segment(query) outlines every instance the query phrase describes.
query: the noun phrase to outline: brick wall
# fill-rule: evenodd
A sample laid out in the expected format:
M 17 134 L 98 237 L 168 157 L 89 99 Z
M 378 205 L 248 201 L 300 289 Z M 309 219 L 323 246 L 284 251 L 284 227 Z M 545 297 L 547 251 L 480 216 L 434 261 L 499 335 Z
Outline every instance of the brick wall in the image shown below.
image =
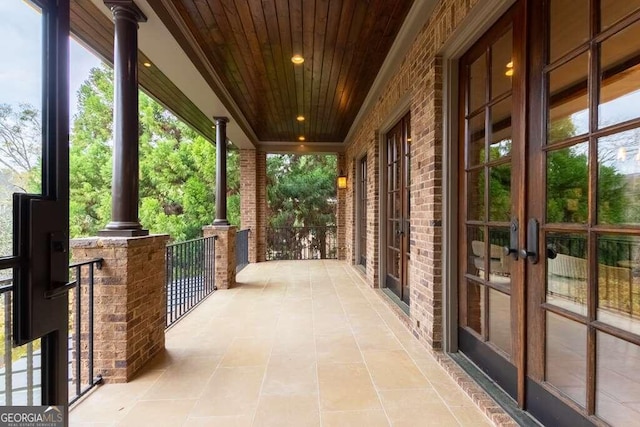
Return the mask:
M 247 229 L 251 230 L 249 236 L 249 262 L 253 263 L 257 262 L 258 213 L 257 204 L 257 198 L 258 192 L 257 187 L 256 150 L 250 149 L 240 149 L 240 167 L 241 219 L 241 229 Z
M 169 237 L 165 235 L 129 238 L 116 238 L 96 237 L 76 239 L 71 242 L 73 262 L 103 257 L 102 269 L 94 271 L 94 295 L 95 301 L 94 322 L 94 365 L 97 373 L 101 373 L 106 383 L 128 382 L 142 366 L 164 348 L 165 338 L 164 332 L 166 319 L 165 256 L 165 248 Z M 88 319 L 88 306 L 84 305 L 82 317 Z
M 431 348 L 437 349 L 441 347 L 442 339 L 442 156 L 443 149 L 442 132 L 443 109 L 442 104 L 442 65 L 437 53 L 466 16 L 478 0 L 443 0 L 436 7 L 428 21 L 419 33 L 394 75 L 382 90 L 376 102 L 368 111 L 355 131 L 346 151 L 346 161 L 348 165 L 354 164 L 363 154 L 367 155 L 369 169 L 367 219 L 367 248 L 368 260 L 366 273 L 367 281 L 371 286 L 379 286 L 378 272 L 380 255 L 378 247 L 379 218 L 379 175 L 380 171 L 379 130 L 405 97 L 410 96 L 412 146 L 411 159 L 411 259 L 409 267 L 409 278 L 411 297 L 411 323 L 414 334 Z M 354 194 L 352 185 L 347 193 L 347 216 L 350 220 L 346 235 L 348 259 L 352 259 L 355 249 Z M 350 182 L 355 179 L 355 168 L 349 166 Z

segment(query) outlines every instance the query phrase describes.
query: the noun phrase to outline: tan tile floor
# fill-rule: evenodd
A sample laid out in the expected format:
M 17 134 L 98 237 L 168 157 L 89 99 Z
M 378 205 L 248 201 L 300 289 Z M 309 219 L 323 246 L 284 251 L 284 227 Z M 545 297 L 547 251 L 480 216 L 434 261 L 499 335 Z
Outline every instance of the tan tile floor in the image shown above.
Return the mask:
M 218 291 L 167 332 L 166 351 L 152 362 L 135 380 L 127 384 L 102 385 L 71 410 L 71 426 L 279 426 L 489 426 L 490 422 L 401 323 L 376 292 L 367 287 L 351 267 L 339 261 L 280 261 L 250 265 L 238 275 L 239 286 L 230 290 Z

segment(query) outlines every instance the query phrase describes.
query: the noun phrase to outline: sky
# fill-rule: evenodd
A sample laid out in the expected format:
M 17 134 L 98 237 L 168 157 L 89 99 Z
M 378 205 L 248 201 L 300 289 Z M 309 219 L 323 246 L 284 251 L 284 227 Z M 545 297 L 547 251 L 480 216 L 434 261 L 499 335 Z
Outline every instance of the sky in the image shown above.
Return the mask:
M 41 50 L 42 36 L 42 16 L 22 0 L 0 0 L 0 59 L 0 104 L 5 103 L 15 105 L 22 103 L 29 103 L 41 109 L 42 84 L 41 80 L 42 66 Z M 88 77 L 90 69 L 99 65 L 101 61 L 82 46 L 72 39 L 70 43 L 70 97 L 71 119 L 77 110 L 76 103 L 76 94 L 83 81 Z

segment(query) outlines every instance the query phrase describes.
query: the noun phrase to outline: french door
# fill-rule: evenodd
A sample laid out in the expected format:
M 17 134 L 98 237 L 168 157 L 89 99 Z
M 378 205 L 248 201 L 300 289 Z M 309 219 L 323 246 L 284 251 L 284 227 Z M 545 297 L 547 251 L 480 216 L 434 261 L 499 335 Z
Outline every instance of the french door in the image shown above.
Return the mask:
M 4 405 L 66 405 L 68 398 L 68 299 L 67 295 L 69 250 L 68 159 L 69 116 L 68 93 L 69 0 L 34 0 L 28 5 L 19 0 L 5 0 L 0 20 L 19 34 L 15 41 L 10 40 L 2 47 L 4 60 L 0 65 L 0 78 L 13 75 L 12 89 L 4 93 L 7 104 L 3 105 L 3 161 L 0 170 L 2 177 L 0 208 L 2 212 L 2 247 L 0 253 L 0 276 L 5 328 L 5 346 L 30 346 L 23 351 L 34 352 L 39 357 L 41 378 L 34 379 L 28 375 L 38 369 L 30 358 L 26 363 L 26 368 L 10 358 L 4 357 Z M 39 396 L 21 391 L 26 381 L 39 386 Z M 34 65 L 23 70 L 24 76 L 15 74 L 15 63 Z M 16 24 L 17 20 L 30 23 L 22 33 Z M 17 368 L 11 379 L 8 374 L 15 363 Z M 14 350 L 16 356 L 24 350 Z M 33 104 L 24 108 L 23 103 Z
M 386 134 L 386 160 L 387 164 L 386 177 L 386 275 L 385 286 L 403 302 L 409 307 L 410 298 L 408 272 L 408 266 L 410 251 L 410 150 L 411 137 L 410 132 L 410 112 Z
M 358 248 L 358 264 L 366 268 L 367 260 L 367 183 L 368 179 L 367 162 L 367 157 L 365 156 L 359 160 L 359 167 L 357 176 L 358 184 L 358 190 L 356 195 L 357 199 L 357 210 L 358 214 L 357 218 Z
M 461 59 L 461 118 L 460 201 L 460 349 L 523 406 L 546 425 L 640 425 L 640 349 L 640 2 L 550 0 L 520 1 Z

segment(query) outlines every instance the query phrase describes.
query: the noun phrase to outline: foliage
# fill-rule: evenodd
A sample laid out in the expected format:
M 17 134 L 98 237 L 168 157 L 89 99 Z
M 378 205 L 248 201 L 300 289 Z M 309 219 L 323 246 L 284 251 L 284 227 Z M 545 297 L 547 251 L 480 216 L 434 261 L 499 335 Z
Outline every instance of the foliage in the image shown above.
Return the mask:
M 267 176 L 269 216 L 270 225 L 276 227 L 311 226 L 322 226 L 335 225 L 336 181 L 336 155 L 269 155 L 267 161 Z
M 0 167 L 10 172 L 11 183 L 20 191 L 24 192 L 28 191 L 29 173 L 39 165 L 41 150 L 41 128 L 39 111 L 33 106 L 26 104 L 20 104 L 17 110 L 7 104 L 0 104 Z
M 153 233 L 166 233 L 178 241 L 200 237 L 202 226 L 211 223 L 215 215 L 214 205 L 215 177 L 215 147 L 142 92 L 139 97 L 140 111 L 140 207 L 139 214 L 142 225 Z M 79 112 L 74 119 L 70 153 L 71 173 L 71 236 L 92 235 L 105 226 L 110 217 L 111 195 L 111 138 L 112 118 L 113 72 L 105 66 L 94 69 L 79 91 Z M 239 220 L 239 204 L 234 201 L 239 198 L 238 161 L 237 153 L 231 152 L 228 157 L 229 195 L 231 202 L 228 214 L 230 222 L 237 224 Z
M 335 211 L 336 201 L 336 155 L 270 155 L 267 159 L 267 192 L 269 225 L 273 227 L 287 227 L 269 235 L 267 244 L 270 257 L 276 259 L 301 259 L 304 248 L 308 246 L 311 252 L 322 258 L 336 256 L 327 252 L 332 250 L 327 243 L 332 239 L 332 234 L 322 227 L 336 225 Z M 320 227 L 315 230 L 311 227 Z

